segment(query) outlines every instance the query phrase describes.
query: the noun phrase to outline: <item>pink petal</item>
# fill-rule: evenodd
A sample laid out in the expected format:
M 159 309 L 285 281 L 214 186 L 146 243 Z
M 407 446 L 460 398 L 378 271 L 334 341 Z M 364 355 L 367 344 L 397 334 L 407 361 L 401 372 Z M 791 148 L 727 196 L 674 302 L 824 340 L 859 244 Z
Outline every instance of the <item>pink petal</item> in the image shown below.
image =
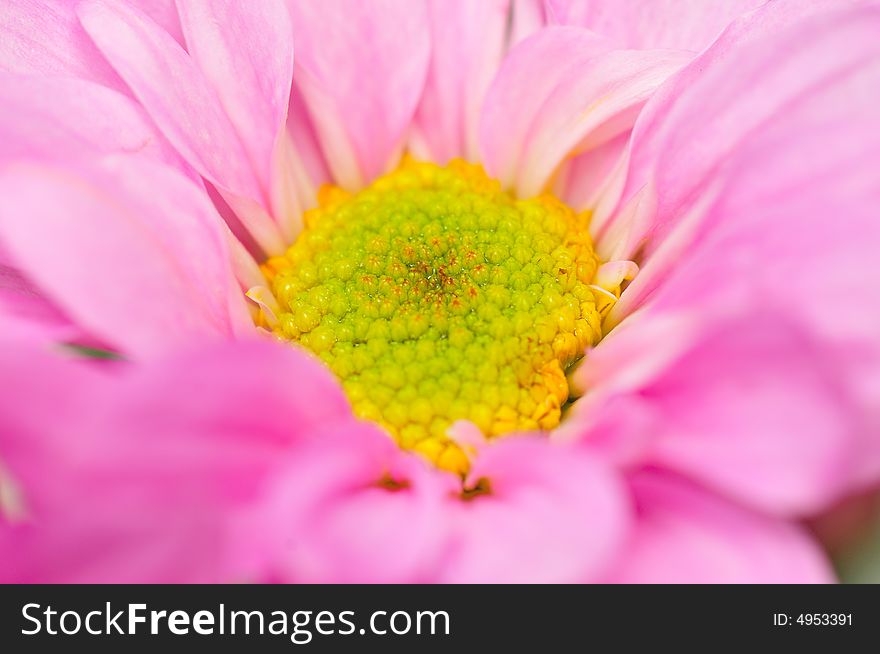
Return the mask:
M 169 34 L 179 43 L 185 46 L 185 40 L 175 0 L 122 0 L 145 14 Z
M 669 51 L 634 51 L 612 50 L 609 42 L 585 30 L 569 27 L 545 28 L 510 51 L 488 93 L 480 124 L 481 151 L 488 171 L 522 196 L 536 195 L 545 187 L 556 169 L 568 155 L 597 147 L 630 129 L 639 110 L 657 86 L 680 67 L 689 58 L 686 54 Z
M 346 188 L 356 189 L 394 165 L 419 100 L 429 65 L 430 31 L 426 6 L 404 0 L 376 0 L 368 4 L 341 0 L 310 1 L 288 0 L 297 52 L 295 83 L 302 93 L 321 141 L 325 157 L 337 182 Z
M 69 342 L 85 342 L 87 338 L 80 329 L 46 298 L 40 292 L 36 287 L 11 265 L 8 257 L 0 250 L 0 334 L 4 340 L 21 340 L 42 344 L 52 344 Z
M 718 172 L 734 164 L 741 147 L 755 139 L 757 130 L 778 130 L 809 137 L 804 145 L 788 144 L 805 148 L 829 144 L 824 134 L 806 131 L 818 119 L 810 112 L 823 111 L 825 121 L 850 135 L 836 150 L 842 159 L 847 145 L 864 132 L 874 100 L 862 90 L 871 88 L 864 81 L 856 82 L 877 58 L 877 7 L 824 2 L 812 3 L 808 12 L 800 2 L 774 2 L 734 22 L 722 37 L 658 92 L 643 113 L 634 132 L 626 181 L 619 202 L 616 193 L 604 198 L 593 220 L 601 256 L 612 259 L 629 258 L 644 244 L 649 256 L 680 222 L 683 230 L 694 229 L 682 221 L 690 215 L 697 226 L 707 204 L 724 180 Z M 778 168 L 768 183 L 790 176 L 792 167 Z M 686 247 L 686 234 L 680 235 L 678 249 Z M 755 94 L 755 88 L 767 89 L 767 93 Z M 673 261 L 676 255 L 670 251 L 666 260 Z M 785 151 L 781 142 L 775 148 Z
M 429 5 L 432 40 L 431 64 L 425 88 L 416 115 L 412 138 L 416 156 L 444 163 L 456 156 L 472 160 L 477 160 L 477 121 L 484 96 L 502 58 L 510 4 L 509 0 L 467 0 L 456 2 L 432 0 Z
M 317 205 L 317 189 L 323 184 L 332 182 L 331 175 L 322 151 L 318 136 L 300 92 L 294 85 L 291 90 L 288 117 L 288 132 L 293 145 L 292 151 L 297 155 L 297 165 L 295 165 L 295 179 L 297 194 L 301 199 L 303 208 L 309 208 Z
M 234 283 L 219 219 L 202 191 L 171 168 L 130 158 L 109 162 L 101 170 L 80 166 L 77 173 L 31 165 L 8 167 L 0 182 L 0 238 L 13 261 L 51 300 L 84 329 L 132 355 L 142 356 L 191 338 L 209 339 L 228 338 L 239 329 L 244 315 L 229 304 Z
M 511 0 L 511 20 L 509 40 L 509 47 L 515 45 L 543 27 L 547 21 L 544 0 Z
M 270 202 L 265 182 L 226 109 L 228 92 L 221 94 L 206 80 L 194 62 L 174 39 L 142 13 L 125 5 L 112 5 L 96 0 L 80 4 L 77 10 L 83 26 L 168 139 L 186 160 L 202 175 L 230 195 L 227 199 L 266 251 L 277 252 L 283 250 L 283 241 L 267 212 Z
M 157 131 L 141 108 L 127 96 L 92 82 L 70 78 L 8 75 L 0 73 L 0 159 L 29 158 L 67 160 L 89 154 L 129 153 L 153 158 L 186 169 L 180 158 Z
M 447 495 L 453 492 L 457 479 L 430 469 L 421 459 L 401 451 L 386 434 L 373 425 L 351 422 L 337 424 L 314 434 L 312 444 L 299 447 L 287 466 L 282 469 L 269 493 L 273 500 L 259 516 L 258 525 L 271 525 L 278 534 L 279 565 L 274 572 L 281 580 L 324 583 L 353 582 L 375 583 L 431 581 L 447 542 L 448 525 L 443 505 Z
M 0 71 L 12 73 L 77 77 L 123 91 L 125 86 L 92 43 L 81 27 L 74 12 L 75 0 L 17 0 L 13 2 L 4 2 L 0 8 Z
M 803 515 L 819 510 L 859 485 L 859 472 L 869 455 L 877 462 L 878 444 L 871 446 L 862 419 L 847 396 L 846 376 L 839 363 L 822 351 L 823 345 L 789 324 L 777 312 L 757 309 L 752 315 L 726 317 L 714 325 L 708 318 L 691 318 L 691 324 L 679 323 L 678 333 L 664 339 L 662 322 L 643 319 L 619 334 L 613 333 L 590 355 L 582 371 L 582 383 L 596 392 L 579 414 L 588 415 L 590 406 L 602 412 L 601 421 L 588 430 L 602 441 L 602 433 L 613 424 L 619 449 L 641 443 L 641 461 L 677 471 L 740 501 L 764 510 L 787 515 Z M 657 358 L 658 343 L 666 353 L 662 361 Z
M 834 580 L 833 572 L 821 549 L 797 526 L 744 510 L 670 476 L 659 473 L 643 472 L 633 477 L 632 484 L 637 510 L 635 526 L 628 544 L 620 554 L 618 568 L 606 581 L 620 583 L 827 583 Z
M 492 492 L 464 501 L 457 499 L 451 510 L 456 517 L 455 544 L 442 570 L 443 581 L 474 583 L 500 583 L 533 582 L 554 583 L 591 580 L 603 575 L 625 535 L 629 522 L 629 509 L 619 482 L 613 472 L 585 450 L 554 444 L 537 437 L 508 437 L 480 451 L 468 476 L 468 482 L 473 485 L 481 478 L 488 479 Z
M 289 447 L 318 425 L 344 416 L 349 411 L 336 381 L 320 366 L 294 348 L 257 342 L 205 348 L 145 367 L 124 365 L 98 371 L 81 363 L 21 350 L 0 349 L 3 370 L 11 372 L 0 399 L 5 428 L 0 431 L 0 455 L 24 497 L 25 517 L 0 533 L 3 581 L 100 582 L 210 582 L 240 580 L 259 574 L 262 561 L 271 552 L 270 525 L 259 531 L 243 531 L 254 508 L 261 505 L 264 484 Z
M 272 198 L 275 193 L 274 184 L 284 182 L 273 178 L 276 153 L 286 120 L 293 72 L 293 44 L 289 17 L 281 0 L 265 0 L 255 3 L 244 3 L 227 0 L 212 0 L 198 3 L 177 2 L 189 53 L 209 83 L 215 90 L 247 153 L 262 187 Z M 281 208 L 273 201 L 270 207 L 277 216 Z
M 569 206 L 577 210 L 589 209 L 595 206 L 607 182 L 624 155 L 631 133 L 626 131 L 599 146 L 578 155 L 562 167 L 555 183 L 556 195 Z
M 644 423 L 659 415 L 655 459 L 745 501 L 786 515 L 810 513 L 880 480 L 880 303 L 876 301 L 880 272 L 875 260 L 880 241 L 876 212 L 880 197 L 880 130 L 876 108 L 880 76 L 877 41 L 872 34 L 880 24 L 880 11 L 868 7 L 804 16 L 786 3 L 775 3 L 759 24 L 738 23 L 690 69 L 664 93 L 664 114 L 646 110 L 660 158 L 646 167 L 646 147 L 653 137 L 637 125 L 631 174 L 651 170 L 632 200 L 634 222 L 614 222 L 603 240 L 607 248 L 614 235 L 629 234 L 625 253 L 645 243 L 640 224 L 653 230 L 646 263 L 608 318 L 612 325 L 642 304 L 653 320 L 637 319 L 625 341 L 644 329 L 668 350 L 672 341 L 656 337 L 657 320 L 672 320 L 688 325 L 674 366 L 622 392 L 620 416 L 635 404 Z M 614 356 L 615 333 L 590 358 L 628 367 L 633 355 Z M 773 93 L 749 94 L 756 81 L 738 76 L 746 70 L 775 77 L 759 84 Z M 669 412 L 678 417 L 675 432 L 665 427 Z M 605 394 L 599 375 L 592 374 L 599 397 Z M 761 32 L 772 17 L 776 22 L 772 34 Z M 786 44 L 810 43 L 794 52 Z M 738 88 L 738 97 L 725 96 L 729 88 Z
M 767 0 L 620 0 L 613 2 L 598 0 L 545 0 L 551 23 L 580 26 L 612 38 L 623 47 L 645 49 L 675 49 L 699 51 L 711 43 L 732 20 L 752 9 L 764 4 Z

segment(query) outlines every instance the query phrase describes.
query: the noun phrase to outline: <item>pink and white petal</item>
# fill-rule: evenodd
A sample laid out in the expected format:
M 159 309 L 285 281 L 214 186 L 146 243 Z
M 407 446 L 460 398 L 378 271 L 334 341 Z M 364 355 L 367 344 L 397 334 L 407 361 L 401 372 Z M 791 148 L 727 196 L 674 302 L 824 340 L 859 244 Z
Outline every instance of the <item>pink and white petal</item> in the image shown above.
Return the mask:
M 453 547 L 442 569 L 442 581 L 465 583 L 554 583 L 595 580 L 604 576 L 629 527 L 630 509 L 620 481 L 612 469 L 585 449 L 553 444 L 542 438 L 524 436 L 506 438 L 479 451 L 468 477 L 469 484 L 474 485 L 481 479 L 488 480 L 489 492 L 464 500 L 454 497 L 451 511 L 456 518 Z
M 431 582 L 448 544 L 448 525 L 444 502 L 458 484 L 458 479 L 428 468 L 420 458 L 402 451 L 377 426 L 351 421 L 338 423 L 313 434 L 312 443 L 299 447 L 287 466 L 282 468 L 267 494 L 267 505 L 253 518 L 260 525 L 278 525 L 278 559 L 271 575 L 285 581 L 334 583 L 343 582 Z
M 317 205 L 317 190 L 321 185 L 332 182 L 332 177 L 322 151 L 319 139 L 301 94 L 294 84 L 291 90 L 287 125 L 296 161 L 294 165 L 296 190 L 304 208 L 310 208 Z
M 430 53 L 430 28 L 426 3 L 407 0 L 377 0 L 368 4 L 346 0 L 328 0 L 320 3 L 301 0 L 288 0 L 297 52 L 294 81 L 302 94 L 320 139 L 325 157 L 338 184 L 350 190 L 359 188 L 391 167 L 400 153 L 418 103 L 428 70 Z
M 477 132 L 479 113 L 487 88 L 495 74 L 503 54 L 511 0 L 429 0 L 429 7 L 432 42 L 431 63 L 424 91 L 416 114 L 411 141 L 411 148 L 416 157 L 444 163 L 458 156 L 475 162 L 478 156 Z
M 649 257 L 688 215 L 696 227 L 709 203 L 706 198 L 724 182 L 722 173 L 737 159 L 737 151 L 761 130 L 784 129 L 803 135 L 811 145 L 830 143 L 824 136 L 795 126 L 802 111 L 813 112 L 820 105 L 828 123 L 836 116 L 842 130 L 853 112 L 861 112 L 874 102 L 863 89 L 852 96 L 853 78 L 876 62 L 879 48 L 875 37 L 880 19 L 880 8 L 875 4 L 813 2 L 806 12 L 802 2 L 774 2 L 735 21 L 715 43 L 658 91 L 641 115 L 634 130 L 626 179 L 619 192 L 602 198 L 593 221 L 600 255 L 613 259 L 627 259 L 642 247 Z M 864 132 L 865 123 L 853 122 L 846 142 Z M 687 246 L 689 239 L 678 235 L 679 249 Z M 789 176 L 790 169 L 786 167 L 773 176 Z M 755 94 L 754 88 L 768 89 L 767 93 Z M 668 262 L 675 259 L 674 253 L 669 253 Z M 681 229 L 696 229 L 686 224 Z
M 544 189 L 558 167 L 569 155 L 600 146 L 629 130 L 642 106 L 656 88 L 691 57 L 685 53 L 670 51 L 613 50 L 609 41 L 583 29 L 571 27 L 553 27 L 544 29 L 521 43 L 509 53 L 487 95 L 480 124 L 480 148 L 488 171 L 521 196 L 533 196 Z
M 0 239 L 16 265 L 49 299 L 89 333 L 133 356 L 145 356 L 191 338 L 226 339 L 236 330 L 233 321 L 243 317 L 230 315 L 230 288 L 235 286 L 219 221 L 203 191 L 173 169 L 142 160 L 127 158 L 107 162 L 102 168 L 91 170 L 81 164 L 76 171 L 25 164 L 8 167 L 0 182 Z
M 289 17 L 282 0 L 265 0 L 255 3 L 244 3 L 227 0 L 211 0 L 199 3 L 181 2 L 177 4 L 189 54 L 216 93 L 227 115 L 234 126 L 247 153 L 262 187 L 270 197 L 269 209 L 277 216 L 279 208 L 271 202 L 273 186 L 284 180 L 274 180 L 276 151 L 284 133 L 293 73 L 293 43 Z
M 283 250 L 283 240 L 267 212 L 269 201 L 268 191 L 261 182 L 259 173 L 216 91 L 205 79 L 195 63 L 172 37 L 141 12 L 125 5 L 111 5 L 98 0 L 90 0 L 79 5 L 77 10 L 83 26 L 170 142 L 193 168 L 245 208 L 239 217 L 262 247 L 271 253 Z
M 86 153 L 99 154 L 125 153 L 148 157 L 177 167 L 186 172 L 190 169 L 156 130 L 149 118 L 130 97 L 89 81 L 71 78 L 14 75 L 0 74 L 0 160 L 28 159 L 58 160 L 78 158 Z
M 92 81 L 125 92 L 125 85 L 96 48 L 80 25 L 74 10 L 77 0 L 17 0 L 13 2 L 4 2 L 0 8 L 0 71 L 17 74 L 75 77 Z
M 749 511 L 667 474 L 655 472 L 642 472 L 634 475 L 631 481 L 636 507 L 634 526 L 627 545 L 621 551 L 617 568 L 605 581 L 617 583 L 829 583 L 835 580 L 829 563 L 818 544 L 799 526 Z
M 630 137 L 630 131 L 626 131 L 594 148 L 576 155 L 569 161 L 563 165 L 555 181 L 555 194 L 569 206 L 577 210 L 589 209 L 596 205 L 600 196 L 614 171 L 624 157 Z
M 583 27 L 613 39 L 623 47 L 642 49 L 672 49 L 698 52 L 713 42 L 726 26 L 739 16 L 763 4 L 768 0 L 618 0 L 612 3 L 605 0 L 545 0 L 546 9 L 550 24 L 573 25 Z

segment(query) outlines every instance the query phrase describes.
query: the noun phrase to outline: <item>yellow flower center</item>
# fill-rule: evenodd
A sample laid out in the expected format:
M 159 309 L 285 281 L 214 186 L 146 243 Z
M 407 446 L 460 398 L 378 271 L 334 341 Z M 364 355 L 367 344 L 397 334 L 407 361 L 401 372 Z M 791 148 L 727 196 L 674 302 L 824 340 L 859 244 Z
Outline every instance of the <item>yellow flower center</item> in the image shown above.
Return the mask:
M 471 420 L 488 438 L 521 430 L 551 429 L 557 425 L 569 393 L 565 372 L 601 335 L 599 303 L 605 300 L 590 285 L 599 264 L 586 229 L 586 220 L 549 194 L 521 201 L 508 194 L 478 166 L 455 160 L 446 167 L 409 160 L 356 195 L 329 186 L 322 189 L 319 207 L 305 213 L 305 229 L 283 257 L 270 258 L 263 267 L 279 310 L 267 326 L 280 338 L 300 344 L 321 358 L 340 379 L 358 417 L 381 423 L 403 448 L 417 451 L 444 469 L 464 472 L 468 465 L 466 454 L 449 438 L 448 429 L 456 420 Z

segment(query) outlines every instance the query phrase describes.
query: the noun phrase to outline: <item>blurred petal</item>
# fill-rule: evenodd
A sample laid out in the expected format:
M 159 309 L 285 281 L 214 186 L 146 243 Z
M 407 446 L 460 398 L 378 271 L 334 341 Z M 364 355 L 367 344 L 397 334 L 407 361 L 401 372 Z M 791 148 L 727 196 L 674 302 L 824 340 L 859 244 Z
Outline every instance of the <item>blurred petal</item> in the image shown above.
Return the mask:
M 203 192 L 172 169 L 142 161 L 128 159 L 112 161 L 102 170 L 80 166 L 77 173 L 26 164 L 7 168 L 0 182 L 0 240 L 15 263 L 60 308 L 87 331 L 133 355 L 142 356 L 190 338 L 213 339 L 231 337 L 245 316 L 230 306 L 231 289 L 235 288 L 219 219 Z
M 0 572 L 3 581 L 98 582 L 213 582 L 246 579 L 262 573 L 261 565 L 272 550 L 271 529 L 245 532 L 248 514 L 261 503 L 264 483 L 288 447 L 317 425 L 343 415 L 348 409 L 338 385 L 323 368 L 295 349 L 266 342 L 209 347 L 141 368 L 122 364 L 108 371 L 19 349 L 0 349 L 2 368 L 11 372 L 0 402 L 5 429 L 0 429 L 0 456 L 24 497 L 26 516 L 0 533 L 0 548 L 5 564 Z
M 511 21 L 509 39 L 509 47 L 515 45 L 546 25 L 545 5 L 544 0 L 511 0 Z
M 359 188 L 391 167 L 399 154 L 418 103 L 428 70 L 430 51 L 430 30 L 425 3 L 408 0 L 378 0 L 368 3 L 345 0 L 327 0 L 320 2 L 288 0 L 297 52 L 295 83 L 303 95 L 321 142 L 325 157 L 338 184 L 350 190 Z
M 428 468 L 420 458 L 400 450 L 389 437 L 374 425 L 352 422 L 340 422 L 313 435 L 312 443 L 299 447 L 287 466 L 281 470 L 269 494 L 273 500 L 259 517 L 260 525 L 277 525 L 280 566 L 274 572 L 285 581 L 335 583 L 377 583 L 429 581 L 434 578 L 440 555 L 445 551 L 448 526 L 443 506 L 446 495 L 453 492 L 458 479 Z
M 629 525 L 630 511 L 619 482 L 613 473 L 585 450 L 550 444 L 544 439 L 529 437 L 508 437 L 480 451 L 468 476 L 468 482 L 473 485 L 482 478 L 488 480 L 490 491 L 465 501 L 456 500 L 457 525 L 455 545 L 442 572 L 444 581 L 471 583 L 552 583 L 593 580 L 602 575 L 623 539 Z
M 674 49 L 699 51 L 711 43 L 733 19 L 763 4 L 768 0 L 618 0 L 612 3 L 605 0 L 545 0 L 551 23 L 580 26 L 612 38 L 623 47 L 645 49 Z
M 77 0 L 17 0 L 13 2 L 3 2 L 0 6 L 0 71 L 19 74 L 79 77 L 122 91 L 126 88 L 80 26 L 74 11 Z
M 571 154 L 597 147 L 630 129 L 640 108 L 658 85 L 679 68 L 690 56 L 674 51 L 636 51 L 612 50 L 609 42 L 585 30 L 569 27 L 546 28 L 522 42 L 509 53 L 487 95 L 480 124 L 480 147 L 488 171 L 525 198 L 543 191 L 560 163 Z
M 485 93 L 502 57 L 509 12 L 510 0 L 430 0 L 429 5 L 432 42 L 431 63 L 426 84 L 415 119 L 413 145 L 417 147 L 416 156 L 444 163 L 455 157 L 460 157 L 475 161 L 477 157 L 477 120 Z
M 880 444 L 870 442 L 862 414 L 854 410 L 840 363 L 823 351 L 821 342 L 816 342 L 775 312 L 757 309 L 751 316 L 727 316 L 716 323 L 692 315 L 689 322 L 680 322 L 671 334 L 660 320 L 642 319 L 619 333 L 612 333 L 589 357 L 579 373 L 581 384 L 595 392 L 575 414 L 583 418 L 600 408 L 601 421 L 586 430 L 587 438 L 608 445 L 606 432 L 612 424 L 617 451 L 641 447 L 640 461 L 683 473 L 718 491 L 763 510 L 786 515 L 801 515 L 815 512 L 860 485 L 860 470 L 870 456 L 877 462 Z
M 606 581 L 618 583 L 827 583 L 834 580 L 833 573 L 820 548 L 799 527 L 739 508 L 672 477 L 657 473 L 643 472 L 632 480 L 637 512 L 634 529 L 628 545 L 621 551 L 619 567 Z
M 86 340 L 82 331 L 71 321 L 28 280 L 11 265 L 7 256 L 0 252 L 0 337 L 8 341 L 21 340 L 42 344 L 52 344 L 70 342 L 80 342 Z
M 123 0 L 148 16 L 165 31 L 169 34 L 179 43 L 183 46 L 185 45 L 185 40 L 175 0 Z

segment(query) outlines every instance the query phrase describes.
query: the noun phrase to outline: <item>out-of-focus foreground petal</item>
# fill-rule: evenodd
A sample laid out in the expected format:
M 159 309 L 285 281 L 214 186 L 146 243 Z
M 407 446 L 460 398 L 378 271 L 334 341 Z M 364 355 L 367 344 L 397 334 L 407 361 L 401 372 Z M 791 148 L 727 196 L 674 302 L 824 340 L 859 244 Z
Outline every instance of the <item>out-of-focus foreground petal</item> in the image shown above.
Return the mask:
M 332 376 L 300 351 L 255 341 L 230 347 L 209 347 L 146 367 L 115 363 L 109 370 L 16 347 L 0 349 L 2 368 L 0 455 L 4 471 L 23 502 L 11 516 L 0 516 L 0 549 L 4 563 L 0 570 L 2 581 L 102 582 L 203 582 L 261 578 L 276 542 L 268 525 L 258 532 L 250 531 L 247 513 L 262 495 L 265 480 L 291 445 L 311 431 L 347 416 L 348 406 Z
M 655 472 L 642 472 L 632 479 L 637 514 L 636 527 L 628 546 L 621 549 L 618 569 L 605 581 L 631 583 L 829 583 L 835 578 L 827 560 L 816 543 L 798 526 L 775 520 L 725 502 L 674 477 Z
M 0 71 L 19 74 L 74 77 L 92 81 L 122 91 L 126 90 L 124 84 L 95 47 L 80 25 L 74 10 L 78 0 L 17 0 L 4 3 L 0 7 Z
M 469 484 L 474 487 L 481 479 L 487 490 L 465 501 L 457 500 L 451 508 L 454 520 L 455 536 L 454 546 L 440 574 L 442 581 L 464 583 L 556 583 L 594 580 L 603 574 L 630 527 L 630 510 L 625 488 L 616 474 L 601 461 L 583 449 L 551 445 L 539 437 L 508 437 L 481 449 L 469 474 Z

